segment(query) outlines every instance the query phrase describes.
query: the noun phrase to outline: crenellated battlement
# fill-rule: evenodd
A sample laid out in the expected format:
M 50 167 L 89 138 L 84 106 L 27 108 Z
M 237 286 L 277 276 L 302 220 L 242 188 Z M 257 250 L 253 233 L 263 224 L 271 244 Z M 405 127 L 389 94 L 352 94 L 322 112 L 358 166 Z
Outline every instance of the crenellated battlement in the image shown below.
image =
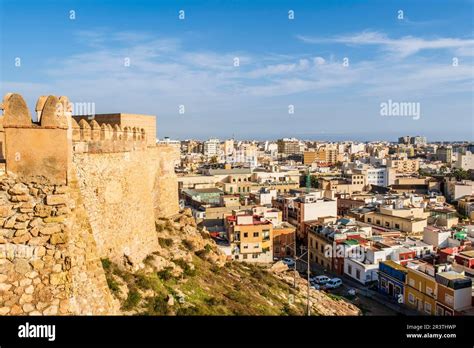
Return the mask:
M 36 103 L 37 121 L 33 122 L 28 106 L 20 94 L 9 93 L 5 95 L 0 107 L 3 111 L 2 126 L 3 124 L 2 148 L 6 171 L 14 174 L 24 181 L 43 180 L 53 184 L 66 184 L 72 160 L 72 144 L 69 134 L 69 121 L 71 117 L 70 103 L 67 97 L 41 96 Z
M 107 153 L 124 152 L 140 150 L 144 150 L 148 145 L 146 132 L 144 128 L 132 127 L 122 127 L 118 124 L 105 123 L 99 124 L 95 119 L 88 121 L 83 117 L 78 123 L 73 117 L 71 124 L 72 130 L 72 135 L 73 149 L 75 153 L 82 153 L 86 152 L 93 153 Z
M 58 184 L 67 184 L 73 156 L 77 153 L 116 153 L 146 150 L 149 147 L 156 147 L 156 117 L 148 115 L 128 114 L 122 113 L 72 116 L 72 105 L 68 98 L 64 96 L 57 97 L 52 95 L 39 97 L 35 107 L 37 121 L 33 121 L 27 104 L 20 94 L 10 93 L 5 95 L 0 107 L 4 114 L 0 119 L 0 162 L 5 162 L 5 170 L 18 176 L 26 181 L 36 180 L 40 177 L 49 183 Z
M 145 142 L 146 146 L 156 146 L 156 120 L 155 116 L 149 115 L 129 114 L 125 113 L 117 113 L 113 114 L 79 115 L 72 116 L 75 123 L 72 123 L 72 127 L 79 130 L 72 141 L 88 141 L 111 140 L 125 142 Z M 82 133 L 80 129 L 84 129 Z

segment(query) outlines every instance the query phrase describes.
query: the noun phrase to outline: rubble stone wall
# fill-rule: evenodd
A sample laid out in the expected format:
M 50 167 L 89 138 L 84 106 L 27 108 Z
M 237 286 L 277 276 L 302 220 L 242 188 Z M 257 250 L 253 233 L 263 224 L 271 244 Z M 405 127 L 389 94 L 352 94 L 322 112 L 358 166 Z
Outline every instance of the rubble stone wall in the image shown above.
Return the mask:
M 118 306 L 112 300 L 90 228 L 87 222 L 80 213 L 85 209 L 78 200 L 78 191 L 74 192 L 74 186 L 56 185 L 48 185 L 33 182 L 24 183 L 13 177 L 7 176 L 0 181 L 0 264 L 0 315 L 56 315 L 79 314 L 115 314 Z

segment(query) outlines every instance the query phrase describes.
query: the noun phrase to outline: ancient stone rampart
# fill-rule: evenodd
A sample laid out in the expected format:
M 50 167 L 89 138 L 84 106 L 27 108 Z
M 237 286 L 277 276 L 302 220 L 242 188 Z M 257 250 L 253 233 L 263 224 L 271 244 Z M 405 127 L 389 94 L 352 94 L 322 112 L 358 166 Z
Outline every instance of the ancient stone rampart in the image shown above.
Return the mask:
M 33 122 L 25 102 L 19 94 L 7 94 L 3 101 L 3 145 L 6 173 L 0 176 L 0 315 L 97 314 L 113 314 L 119 311 L 109 291 L 100 259 L 108 258 L 118 263 L 136 266 L 150 253 L 156 250 L 158 243 L 155 231 L 155 218 L 162 216 L 169 216 L 178 213 L 177 183 L 173 165 L 179 155 L 174 148 L 166 146 L 150 146 L 150 137 L 155 137 L 138 127 L 120 127 L 83 119 L 77 122 L 71 116 L 69 102 L 66 97 L 44 96 L 39 98 L 36 107 L 38 122 Z

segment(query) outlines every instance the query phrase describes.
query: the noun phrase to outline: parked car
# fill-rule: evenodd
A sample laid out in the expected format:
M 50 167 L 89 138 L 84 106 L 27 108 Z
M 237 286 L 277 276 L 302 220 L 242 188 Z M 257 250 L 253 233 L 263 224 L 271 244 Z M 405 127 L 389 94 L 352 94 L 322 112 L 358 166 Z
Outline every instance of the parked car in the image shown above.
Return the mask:
M 351 296 L 355 296 L 357 292 L 355 288 L 352 288 L 348 290 L 347 294 Z
M 310 288 L 315 290 L 319 290 L 321 289 L 320 285 L 319 285 L 315 283 L 309 283 L 311 284 L 310 287 Z
M 330 279 L 330 278 L 324 275 L 320 275 L 315 277 L 314 277 L 309 280 L 311 280 L 315 283 L 321 285 L 323 285 L 327 283 Z
M 284 264 L 285 264 L 289 267 L 291 267 L 295 266 L 295 261 L 291 258 L 285 258 L 282 260 Z
M 342 284 L 342 280 L 338 278 L 332 278 L 334 279 L 330 279 L 325 285 L 325 288 L 328 289 L 334 289 L 340 287 Z

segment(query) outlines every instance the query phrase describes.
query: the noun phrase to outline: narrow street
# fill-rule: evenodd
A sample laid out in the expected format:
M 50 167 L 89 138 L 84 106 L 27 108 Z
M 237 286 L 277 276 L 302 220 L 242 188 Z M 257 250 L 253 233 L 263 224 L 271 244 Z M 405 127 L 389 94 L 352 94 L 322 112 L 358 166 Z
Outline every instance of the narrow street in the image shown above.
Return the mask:
M 419 313 L 415 311 L 400 305 L 394 301 L 390 301 L 388 298 L 374 290 L 370 290 L 365 286 L 350 278 L 344 275 L 339 275 L 323 269 L 320 265 L 311 264 L 311 276 L 325 275 L 331 278 L 340 278 L 344 282 L 342 286 L 336 289 L 329 290 L 325 290 L 330 296 L 341 297 L 349 301 L 361 309 L 364 315 L 374 316 L 379 315 L 393 316 L 396 315 L 419 315 Z M 296 262 L 297 269 L 301 276 L 306 277 L 307 263 L 301 259 Z M 355 297 L 348 295 L 348 290 L 353 288 L 357 291 Z

